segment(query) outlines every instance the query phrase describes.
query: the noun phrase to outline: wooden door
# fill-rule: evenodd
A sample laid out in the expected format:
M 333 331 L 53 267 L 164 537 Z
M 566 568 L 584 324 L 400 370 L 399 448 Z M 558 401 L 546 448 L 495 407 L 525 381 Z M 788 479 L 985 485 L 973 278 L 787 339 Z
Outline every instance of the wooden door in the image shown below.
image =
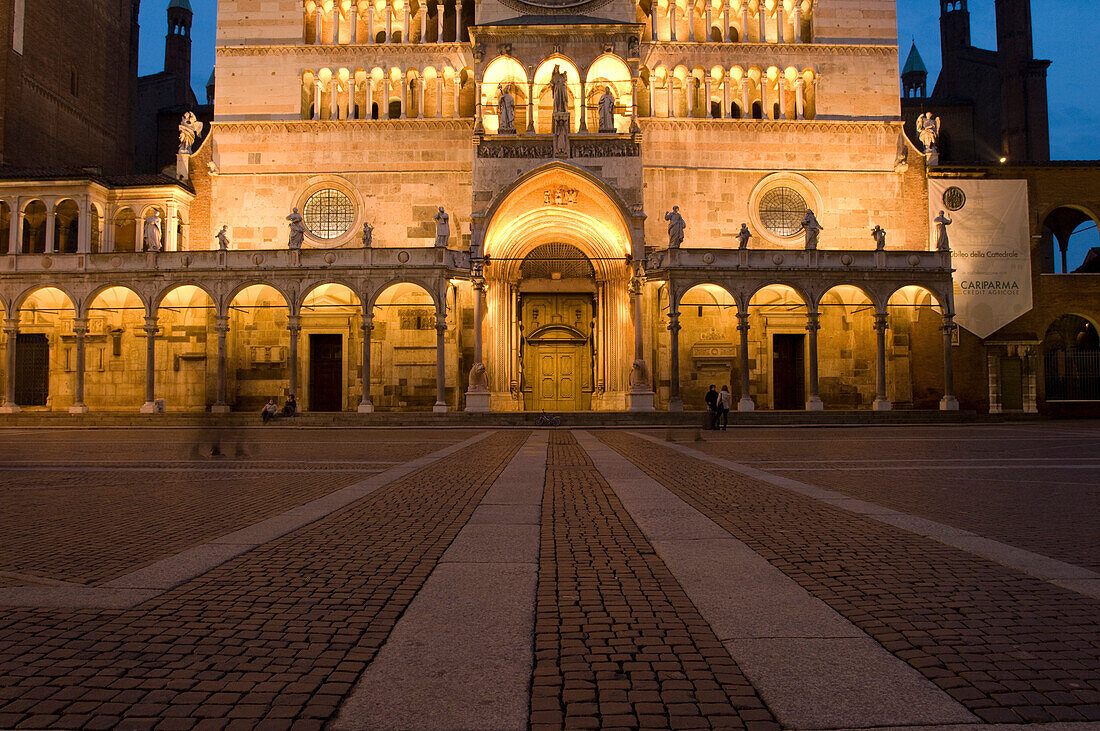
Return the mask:
M 804 385 L 804 358 L 803 353 L 804 335 L 796 334 L 774 334 L 773 341 L 773 408 L 780 410 L 800 410 L 805 408 Z
M 49 346 L 47 334 L 25 334 L 21 333 L 16 335 L 16 372 L 14 402 L 22 406 L 46 406 L 49 393 Z
M 309 411 L 342 411 L 342 336 L 338 334 L 310 334 Z
M 590 294 L 538 293 L 524 296 L 521 307 L 524 336 L 523 392 L 525 409 L 533 411 L 581 411 L 590 408 L 592 388 L 591 324 L 592 310 L 592 298 Z

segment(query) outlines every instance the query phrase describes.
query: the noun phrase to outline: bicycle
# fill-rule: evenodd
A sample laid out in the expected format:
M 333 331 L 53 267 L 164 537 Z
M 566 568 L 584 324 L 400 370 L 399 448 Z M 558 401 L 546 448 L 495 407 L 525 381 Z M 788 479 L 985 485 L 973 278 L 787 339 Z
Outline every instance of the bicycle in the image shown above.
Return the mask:
M 544 411 L 542 411 L 541 415 L 536 418 L 535 423 L 536 426 L 545 427 L 557 427 L 563 425 L 560 416 L 552 414 L 548 414 Z

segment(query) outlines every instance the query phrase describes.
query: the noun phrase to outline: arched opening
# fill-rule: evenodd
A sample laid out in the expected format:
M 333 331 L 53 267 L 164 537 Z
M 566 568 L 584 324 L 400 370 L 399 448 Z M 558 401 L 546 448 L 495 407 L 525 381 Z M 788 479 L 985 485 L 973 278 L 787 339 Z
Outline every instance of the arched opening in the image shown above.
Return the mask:
M 71 376 L 76 366 L 75 339 L 72 334 L 75 311 L 72 299 L 59 288 L 45 287 L 34 291 L 24 298 L 18 307 L 18 333 L 16 338 L 15 387 L 11 400 L 23 407 L 44 407 L 56 410 L 68 407 L 73 401 L 74 380 Z
M 26 204 L 23 210 L 22 235 L 22 253 L 44 253 L 46 245 L 46 226 L 47 208 L 41 200 L 34 200 Z
M 736 305 L 732 295 L 722 287 L 710 283 L 695 285 L 681 296 L 678 310 L 680 314 L 679 355 L 680 393 L 686 409 L 706 409 L 705 396 L 711 384 L 720 390 L 725 387 L 735 396 L 734 403 L 740 398 L 739 335 L 737 330 Z
M 757 404 L 777 410 L 803 410 L 807 400 L 806 326 L 808 309 L 804 297 L 791 286 L 783 284 L 770 284 L 759 289 L 751 298 L 748 305 L 750 332 L 749 349 L 751 392 L 758 395 Z M 750 366 L 755 359 L 757 368 L 753 370 Z
M 436 401 L 437 392 L 436 305 L 430 293 L 418 284 L 403 282 L 390 285 L 375 297 L 373 304 L 373 320 L 371 370 L 371 391 L 376 410 L 431 410 Z M 445 381 L 455 384 L 459 381 L 453 367 L 454 353 L 445 353 L 444 358 L 449 368 Z M 444 400 L 453 404 L 453 390 Z M 453 348 L 453 342 L 445 344 L 445 349 Z
M 570 115 L 569 130 L 574 131 L 578 130 L 580 115 L 583 111 L 580 89 L 580 77 L 576 66 L 569 60 L 562 56 L 553 56 L 542 63 L 534 73 L 536 131 L 541 134 L 548 134 L 552 132 L 553 94 L 550 81 L 555 68 L 566 75 L 566 85 L 567 107 Z
M 943 333 L 943 310 L 932 293 L 923 287 L 910 284 L 895 291 L 888 300 L 887 365 L 887 398 L 896 406 L 924 409 L 937 409 L 943 390 Z
M 135 411 L 145 402 L 146 358 L 145 306 L 140 297 L 126 286 L 112 286 L 98 293 L 90 302 L 86 311 L 89 331 L 85 338 L 85 403 L 94 411 L 112 410 Z
M 1043 273 L 1100 273 L 1100 233 L 1097 228 L 1097 219 L 1084 209 L 1076 206 L 1060 206 L 1046 215 L 1041 228 L 1040 268 Z
M 234 410 L 259 412 L 271 397 L 281 401 L 297 390 L 291 382 L 291 362 L 289 324 L 289 310 L 286 299 L 276 288 L 265 284 L 254 284 L 241 289 L 233 298 L 229 307 L 229 330 L 227 346 L 227 398 Z
M 76 253 L 78 249 L 79 227 L 79 208 L 73 199 L 65 199 L 56 205 L 54 214 L 55 220 L 53 250 L 58 253 Z
M 846 409 L 870 408 L 876 396 L 876 334 L 874 328 L 875 306 L 863 289 L 850 285 L 838 285 L 825 292 L 818 304 L 819 317 L 818 346 L 819 395 L 825 406 Z
M 1043 340 L 1045 401 L 1052 402 L 1093 401 L 1100 400 L 1100 338 L 1095 324 L 1083 317 L 1073 314 L 1059 316 L 1048 329 Z
M 323 412 L 343 411 L 360 401 L 354 394 L 361 393 L 362 323 L 362 306 L 359 297 L 348 286 L 338 283 L 326 283 L 315 287 L 305 296 L 300 312 L 301 334 L 306 367 L 302 384 L 302 405 L 310 411 Z
M 633 357 L 633 322 L 628 287 L 632 272 L 627 259 L 632 239 L 622 204 L 600 180 L 567 165 L 558 162 L 529 173 L 501 194 L 490 210 L 483 251 L 492 263 L 486 270 L 487 375 L 493 410 L 534 410 L 625 409 L 628 378 Z
M 103 249 L 102 216 L 101 218 L 99 207 L 94 203 L 89 205 L 90 227 L 90 253 L 100 253 Z
M 11 233 L 11 228 L 13 224 L 11 208 L 7 202 L 0 201 L 0 253 L 6 254 L 9 253 L 9 244 Z
M 613 110 L 614 131 L 625 132 L 630 128 L 629 113 L 633 106 L 632 95 L 633 91 L 631 74 L 625 62 L 619 57 L 613 54 L 604 54 L 596 59 L 589 65 L 586 81 L 587 98 L 585 102 L 587 128 L 593 132 L 599 131 L 599 102 L 608 89 L 614 101 Z
M 217 339 L 215 335 L 216 310 L 213 300 L 205 290 L 195 285 L 181 285 L 164 294 L 157 306 L 156 312 L 159 328 L 157 354 L 157 391 L 164 399 L 169 410 L 203 412 L 213 404 L 217 385 Z
M 114 218 L 113 235 L 113 252 L 136 252 L 136 218 L 134 212 L 127 207 L 117 211 Z
M 317 118 L 315 102 L 316 100 L 316 87 L 317 81 L 315 76 L 312 71 L 307 70 L 303 74 L 301 88 L 301 118 L 304 120 L 311 120 Z
M 501 56 L 493 60 L 487 67 L 483 75 L 482 87 L 482 119 L 487 133 L 496 134 L 501 132 L 502 97 L 506 91 L 511 95 L 511 128 L 503 131 L 507 133 L 526 131 L 527 113 L 528 82 L 525 70 L 514 58 Z
M 151 206 L 146 208 L 142 213 L 142 237 L 140 250 L 150 251 L 155 250 L 165 251 L 166 247 L 168 222 L 163 209 Z

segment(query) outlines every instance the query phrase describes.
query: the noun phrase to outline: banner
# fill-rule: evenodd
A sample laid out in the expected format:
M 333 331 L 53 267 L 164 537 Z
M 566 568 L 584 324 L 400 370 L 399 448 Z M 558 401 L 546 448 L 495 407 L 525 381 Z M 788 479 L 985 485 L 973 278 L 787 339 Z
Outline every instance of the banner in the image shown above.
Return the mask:
M 1030 310 L 1032 306 L 1032 289 L 1027 187 L 1026 180 L 983 180 L 929 179 L 929 211 L 931 247 L 935 248 L 938 233 L 936 219 L 942 211 L 951 222 L 946 228 L 955 269 L 953 290 L 957 324 L 981 338 L 986 337 Z

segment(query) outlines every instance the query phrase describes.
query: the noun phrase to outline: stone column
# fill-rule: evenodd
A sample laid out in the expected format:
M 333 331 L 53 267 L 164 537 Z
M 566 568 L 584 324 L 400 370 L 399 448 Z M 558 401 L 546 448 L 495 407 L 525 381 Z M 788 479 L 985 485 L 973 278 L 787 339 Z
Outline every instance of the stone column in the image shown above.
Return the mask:
M 457 0 L 456 5 L 455 32 L 455 42 L 462 42 L 462 4 L 461 0 Z
M 229 317 L 219 315 L 216 319 L 215 328 L 217 335 L 217 387 L 216 400 L 210 410 L 214 413 L 228 413 L 230 408 L 226 400 L 227 360 L 227 336 L 229 329 Z
M 366 13 L 367 17 L 367 23 L 368 43 L 375 43 L 374 19 L 376 11 L 373 2 L 369 2 Z
M 339 120 L 339 101 L 338 97 L 339 87 L 339 78 L 338 73 L 334 73 L 331 80 L 330 105 L 330 120 Z
M 298 349 L 300 330 L 300 316 L 291 314 L 288 318 L 289 343 L 288 360 L 288 386 L 289 394 L 294 396 L 297 402 L 298 376 Z
M 741 395 L 738 405 L 738 412 L 750 412 L 754 411 L 755 406 L 751 396 L 748 352 L 749 348 L 749 313 L 738 311 L 736 315 L 738 322 L 737 328 L 740 335 L 740 350 L 739 357 L 740 365 Z
M 85 337 L 88 331 L 87 318 L 78 318 L 74 321 L 73 332 L 76 343 L 76 356 L 73 403 L 67 411 L 71 414 L 84 414 L 88 412 L 88 408 L 85 404 L 85 366 L 86 362 Z
M 669 5 L 670 42 L 677 42 L 676 32 L 677 0 L 670 0 Z
M 20 409 L 14 400 L 16 385 L 16 378 L 18 319 L 9 317 L 4 322 L 4 331 L 7 336 L 7 364 L 5 398 L 0 408 L 0 413 L 18 413 Z
M 874 326 L 876 333 L 876 397 L 873 403 L 873 411 L 891 411 L 891 404 L 886 395 L 886 332 L 888 325 L 888 315 L 884 313 L 876 313 L 874 317 Z
M 670 381 L 670 390 L 668 411 L 683 411 L 683 403 L 680 395 L 678 334 L 681 328 L 678 309 L 670 304 L 668 316 L 669 320 L 668 328 L 670 336 L 670 363 L 669 367 Z
M 409 37 L 411 21 L 410 14 L 411 8 L 409 0 L 406 1 L 403 6 L 402 29 L 402 43 L 410 43 Z
M 164 251 L 179 251 L 182 247 L 182 242 L 178 241 L 177 216 L 178 212 L 176 203 L 170 200 L 165 202 L 165 218 L 162 224 L 162 235 Z
M 709 71 L 706 71 L 704 78 L 704 118 L 711 118 L 711 110 L 712 78 Z
M 437 43 L 444 43 L 443 32 L 444 14 L 445 8 L 443 2 L 437 2 Z M 456 118 L 458 115 L 456 110 L 456 112 Z
M 401 76 L 400 115 L 399 114 L 400 119 L 407 119 L 408 95 L 409 81 L 403 70 Z
M 533 134 L 535 130 L 534 122 L 533 89 L 533 77 L 534 75 L 533 68 L 530 68 L 528 73 L 529 77 L 528 83 L 527 108 L 527 122 L 526 133 Z
M 426 38 L 427 6 L 424 0 L 420 0 L 419 13 L 419 27 L 420 33 L 418 43 L 422 44 L 426 42 Z
M 315 28 L 315 45 L 322 45 L 322 40 L 323 25 L 322 16 L 322 9 L 319 5 L 314 12 Z
M 761 119 L 767 119 L 772 118 L 771 110 L 769 109 L 768 98 L 768 84 L 769 82 L 766 70 L 762 72 L 760 84 L 761 112 Z
M 793 11 L 792 21 L 795 43 L 801 43 L 801 0 L 795 0 Z
M 155 394 L 155 353 L 156 335 L 159 329 L 156 317 L 145 317 L 144 331 L 146 335 L 146 368 L 145 391 L 145 402 L 140 408 L 140 413 L 156 413 Z
M 46 204 L 47 212 L 45 223 L 45 240 L 44 249 L 45 253 L 55 253 L 55 245 L 56 217 L 55 210 L 57 201 L 49 202 L 44 198 L 42 203 Z M 139 223 L 143 224 L 144 219 L 139 219 Z M 139 241 L 141 240 L 140 235 L 141 230 L 139 227 Z
M 674 96 L 673 92 L 674 86 L 674 77 L 670 70 L 666 78 L 667 107 L 667 117 L 671 118 L 675 116 L 674 101 Z
M 759 38 L 759 42 L 763 43 L 767 43 L 766 33 L 767 10 L 765 0 L 758 0 L 757 6 L 758 14 Z
M 475 130 L 480 129 L 482 122 L 482 81 L 475 78 Z
M 580 119 L 578 131 L 579 133 L 583 134 L 588 132 L 587 123 L 587 110 L 586 87 L 586 83 L 584 79 L 581 79 L 580 84 Z
M 456 74 L 453 78 L 453 94 L 454 118 L 461 118 L 460 107 L 461 86 L 459 76 Z
M 392 0 L 386 0 L 385 7 L 385 43 L 392 43 L 392 27 L 393 13 Z
M 730 27 L 730 4 L 731 0 L 722 0 L 723 26 L 723 40 L 728 43 L 731 40 L 729 31 Z
M 656 117 L 655 108 L 655 85 L 656 79 L 651 73 L 648 83 L 649 103 L 650 117 Z
M 350 44 L 358 44 L 358 21 L 359 17 L 358 0 L 352 0 L 350 8 L 350 15 L 349 19 L 350 23 Z
M 340 20 L 341 10 L 339 0 L 333 3 L 333 34 L 332 45 L 339 45 Z
M 712 27 L 712 7 L 711 0 L 703 0 L 704 4 L 704 31 L 705 35 L 701 42 L 710 42 L 710 39 Z
M 91 205 L 86 195 L 81 200 L 79 204 L 79 215 L 78 232 L 77 253 L 89 253 L 91 249 Z M 9 223 L 14 226 L 14 220 Z
M 10 224 L 8 246 L 8 254 L 15 255 L 19 253 L 21 244 L 20 237 L 22 225 L 22 212 L 20 209 L 20 200 L 17 198 L 9 202 L 10 216 Z
M 685 15 L 688 26 L 688 42 L 694 43 L 696 41 L 695 34 L 694 21 L 696 0 L 688 0 L 688 1 L 685 7 Z
M 436 118 L 443 118 L 443 100 L 442 98 L 444 94 L 444 78 L 441 74 L 438 75 L 436 80 L 437 90 L 437 111 Z
M 748 83 L 749 77 L 742 77 L 741 85 L 742 99 L 742 118 L 751 118 L 751 109 L 749 97 L 749 90 Z
M 803 77 L 800 74 L 795 81 L 796 107 L 796 119 L 804 119 L 804 86 L 805 82 Z
M 729 92 L 730 80 L 730 76 L 728 71 L 723 70 L 722 89 L 722 109 L 721 118 L 726 119 L 730 117 L 730 96 Z
M 417 117 L 419 119 L 424 119 L 424 112 L 426 89 L 426 81 L 422 75 L 417 78 L 417 84 L 419 91 L 417 102 L 418 102 Z
M 657 18 L 658 14 L 657 12 L 658 8 L 656 0 L 651 3 L 650 13 L 651 37 L 652 42 L 657 42 L 658 40 Z
M 486 285 L 484 279 L 474 279 L 473 287 L 474 293 L 474 365 L 475 369 L 479 364 L 484 368 L 483 352 L 483 333 L 485 305 L 485 295 Z M 480 384 L 469 383 L 466 395 L 466 404 L 465 411 L 470 412 L 490 412 L 490 396 L 488 388 Z
M 630 292 L 633 302 L 634 357 L 634 361 L 644 363 L 643 325 L 642 320 L 643 309 L 642 305 L 643 283 L 639 278 L 633 278 L 630 284 Z M 652 381 L 652 373 L 649 374 L 650 383 L 632 385 L 627 396 L 628 411 L 654 411 L 654 395 Z
M 314 120 L 321 120 L 321 83 L 319 79 L 315 79 L 314 84 L 314 98 L 313 113 L 311 117 Z
M 953 315 L 945 313 L 943 317 L 944 375 L 944 394 L 940 402 L 940 410 L 947 411 L 959 411 L 959 403 L 954 394 L 953 371 L 952 335 L 956 326 L 953 321 Z
M 742 42 L 748 42 L 749 13 L 748 0 L 741 0 L 741 17 L 740 40 Z
M 373 327 L 373 316 L 365 313 L 362 322 L 362 329 L 363 333 L 361 374 L 362 378 L 362 393 L 361 402 L 357 409 L 358 413 L 374 413 L 374 407 L 371 394 L 371 342 Z
M 823 403 L 819 395 L 818 358 L 818 332 L 820 328 L 818 312 L 810 312 L 807 316 L 806 331 L 807 329 L 808 351 L 809 395 L 806 405 L 806 411 L 823 411 Z
M 776 5 L 776 16 L 777 38 L 777 42 L 781 44 L 784 43 L 784 5 L 783 0 L 777 0 Z
M 436 323 L 435 328 L 437 332 L 436 343 L 436 361 L 437 399 L 433 407 L 433 413 L 445 413 L 449 410 L 445 400 L 445 379 L 446 375 L 445 362 L 445 333 L 447 328 L 446 319 L 446 308 L 436 311 Z

